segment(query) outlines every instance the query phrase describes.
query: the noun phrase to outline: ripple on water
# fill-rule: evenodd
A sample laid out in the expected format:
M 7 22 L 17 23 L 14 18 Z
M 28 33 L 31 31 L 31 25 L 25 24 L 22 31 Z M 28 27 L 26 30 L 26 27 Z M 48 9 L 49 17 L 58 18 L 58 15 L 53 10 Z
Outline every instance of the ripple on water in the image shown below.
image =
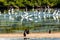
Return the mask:
M 60 40 L 60 38 L 0 38 L 0 40 Z

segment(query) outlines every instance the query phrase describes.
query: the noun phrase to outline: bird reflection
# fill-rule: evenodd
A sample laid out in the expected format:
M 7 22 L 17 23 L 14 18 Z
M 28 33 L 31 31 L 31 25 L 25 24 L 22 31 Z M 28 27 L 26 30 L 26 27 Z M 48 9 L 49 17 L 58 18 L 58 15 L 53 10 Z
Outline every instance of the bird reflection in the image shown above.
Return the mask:
M 28 40 L 30 38 L 24 38 L 24 40 Z

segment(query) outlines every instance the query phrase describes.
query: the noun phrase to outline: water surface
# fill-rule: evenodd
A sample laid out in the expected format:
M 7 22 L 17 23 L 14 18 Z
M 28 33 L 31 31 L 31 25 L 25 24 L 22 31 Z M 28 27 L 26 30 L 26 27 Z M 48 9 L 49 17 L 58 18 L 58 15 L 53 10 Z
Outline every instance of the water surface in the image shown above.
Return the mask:
M 60 38 L 0 38 L 0 40 L 60 40 Z

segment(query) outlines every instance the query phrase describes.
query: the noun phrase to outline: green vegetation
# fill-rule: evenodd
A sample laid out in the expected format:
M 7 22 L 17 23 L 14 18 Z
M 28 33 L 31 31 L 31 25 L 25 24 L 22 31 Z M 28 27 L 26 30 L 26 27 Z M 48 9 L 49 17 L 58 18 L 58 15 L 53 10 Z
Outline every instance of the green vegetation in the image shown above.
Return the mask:
M 5 6 L 7 7 L 13 5 L 11 6 L 18 7 L 29 7 L 27 6 L 31 7 L 35 7 L 48 6 L 53 7 L 59 5 L 60 4 L 60 0 L 0 0 L 0 7 Z
M 20 10 L 22 10 L 26 8 L 29 9 L 27 10 L 34 8 L 32 7 L 37 8 L 42 8 L 40 7 L 44 8 L 50 6 L 48 7 L 55 8 L 60 8 L 60 0 L 0 0 L 0 10 L 2 13 L 6 10 L 7 10 L 11 7 L 13 7 L 15 9 L 16 8 L 20 8 Z

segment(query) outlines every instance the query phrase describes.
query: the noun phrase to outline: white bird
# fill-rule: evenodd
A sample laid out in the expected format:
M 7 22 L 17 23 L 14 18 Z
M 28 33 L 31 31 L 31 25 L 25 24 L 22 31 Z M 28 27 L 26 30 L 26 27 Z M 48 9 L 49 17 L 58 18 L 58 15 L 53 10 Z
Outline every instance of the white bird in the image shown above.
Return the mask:
M 51 9 L 48 9 L 48 13 L 50 13 Z
M 31 21 L 33 21 L 33 19 L 31 18 L 28 19 Z
M 47 13 L 43 12 L 44 16 L 44 20 L 46 18 L 46 14 Z
M 1 13 L 0 11 L 0 15 L 3 15 Z
M 11 12 L 13 15 L 14 13 L 14 9 L 12 7 Z
M 56 15 L 56 11 L 57 11 L 56 9 L 53 13 L 53 16 Z
M 53 19 L 56 20 L 56 18 L 57 17 L 53 16 Z
M 28 13 L 27 12 L 23 12 L 26 14 L 20 16 L 22 17 L 21 21 L 21 25 L 24 18 L 25 19 L 28 21 Z
M 11 15 L 11 11 L 9 10 L 8 9 L 8 14 Z
M 42 16 L 41 18 L 41 12 L 38 12 L 38 17 L 41 21 Z

